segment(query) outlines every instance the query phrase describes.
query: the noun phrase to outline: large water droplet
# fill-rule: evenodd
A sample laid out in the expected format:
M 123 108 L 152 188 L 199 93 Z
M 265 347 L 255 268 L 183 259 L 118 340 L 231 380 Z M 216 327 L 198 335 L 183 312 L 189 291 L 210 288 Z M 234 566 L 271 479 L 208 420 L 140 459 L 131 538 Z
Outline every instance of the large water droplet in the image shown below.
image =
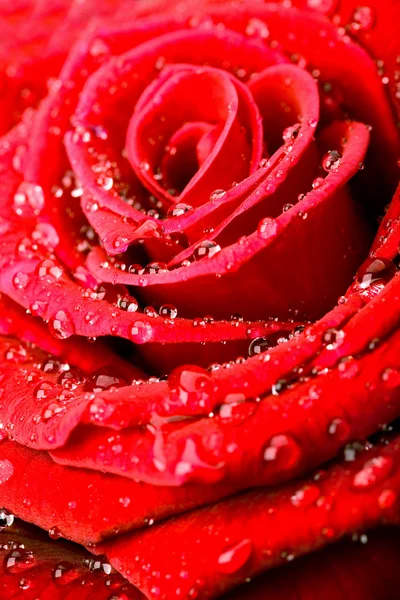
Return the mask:
M 74 325 L 70 317 L 67 312 L 60 310 L 54 315 L 50 318 L 48 323 L 49 329 L 53 336 L 59 339 L 66 339 L 74 334 L 75 330 Z
M 14 196 L 13 207 L 16 214 L 23 217 L 30 217 L 39 215 L 44 207 L 45 201 L 43 190 L 40 186 L 24 181 L 20 185 Z
M 345 419 L 339 418 L 335 418 L 328 424 L 328 432 L 330 436 L 339 442 L 345 442 L 348 440 L 351 430 L 349 423 Z
M 291 436 L 284 434 L 283 434 L 272 437 L 265 449 L 263 455 L 265 461 L 274 463 L 276 468 L 289 469 L 294 468 L 300 460 L 301 456 L 301 450 L 297 442 Z
M 134 322 L 130 330 L 131 338 L 133 342 L 140 343 L 146 343 L 151 339 L 153 332 L 151 325 L 145 321 L 138 320 Z
M 218 571 L 228 574 L 232 574 L 235 573 L 244 566 L 251 556 L 252 546 L 250 539 L 245 539 L 238 543 L 229 547 L 218 556 Z
M 112 569 L 111 565 L 105 555 L 100 555 L 97 557 L 89 560 L 88 565 L 89 570 L 96 575 L 101 576 L 105 574 L 108 575 L 111 573 Z
M 36 269 L 36 273 L 39 277 L 49 279 L 49 280 L 60 279 L 63 274 L 63 268 L 58 264 L 54 261 L 50 259 L 46 259 L 38 265 Z
M 295 492 L 291 497 L 291 502 L 295 507 L 304 508 L 308 507 L 312 505 L 317 501 L 321 494 L 320 488 L 315 485 L 306 485 L 300 489 Z
M 35 565 L 35 561 L 32 552 L 27 550 L 23 548 L 19 548 L 11 551 L 5 556 L 4 561 L 4 569 L 7 573 L 14 574 L 18 574 L 25 571 L 31 569 Z
M 360 6 L 353 12 L 352 18 L 351 27 L 353 31 L 358 31 L 360 30 L 365 31 L 369 31 L 373 27 L 375 20 L 375 16 L 372 8 L 368 6 Z
M 14 473 L 14 468 L 12 464 L 8 459 L 3 459 L 5 460 L 0 460 L 0 484 L 7 482 L 13 475 Z
M 196 247 L 193 253 L 195 260 L 200 260 L 204 258 L 210 258 L 217 254 L 222 248 L 215 242 L 210 240 L 204 240 Z
M 209 396 L 210 390 L 210 374 L 204 369 L 195 365 L 184 365 L 172 370 L 168 377 L 168 385 L 170 389 L 171 399 L 179 406 L 190 406 L 197 405 L 203 408 L 206 408 L 206 402 Z
M 251 341 L 249 348 L 249 356 L 251 357 L 262 353 L 266 351 L 272 347 L 272 343 L 267 339 L 269 338 L 259 337 Z
M 175 319 L 178 313 L 178 311 L 176 307 L 171 304 L 165 304 L 159 308 L 159 315 L 167 319 Z
M 177 203 L 169 208 L 167 212 L 167 217 L 172 218 L 181 216 L 192 210 L 192 206 L 182 203 Z
M 5 509 L 4 508 L 0 508 L 0 531 L 5 528 L 8 527 L 12 526 L 13 522 L 14 522 L 14 515 Z
M 55 584 L 60 586 L 64 586 L 68 585 L 82 576 L 82 572 L 77 569 L 75 565 L 66 561 L 62 561 L 56 565 L 52 572 L 52 577 Z
M 359 490 L 366 490 L 380 483 L 390 476 L 394 466 L 393 459 L 389 456 L 385 456 L 378 456 L 366 461 L 362 469 L 355 474 L 353 480 L 353 487 Z
M 393 278 L 397 271 L 397 267 L 391 260 L 384 258 L 373 258 L 365 262 L 359 270 L 357 274 L 357 280 L 359 283 L 361 289 L 366 289 L 375 284 L 384 285 Z
M 329 150 L 324 156 L 322 160 L 322 165 L 325 171 L 329 173 L 329 172 L 336 171 L 339 169 L 341 162 L 342 154 L 336 150 Z
M 122 310 L 129 312 L 136 312 L 138 308 L 138 303 L 135 298 L 131 296 L 127 296 L 118 299 L 117 306 Z

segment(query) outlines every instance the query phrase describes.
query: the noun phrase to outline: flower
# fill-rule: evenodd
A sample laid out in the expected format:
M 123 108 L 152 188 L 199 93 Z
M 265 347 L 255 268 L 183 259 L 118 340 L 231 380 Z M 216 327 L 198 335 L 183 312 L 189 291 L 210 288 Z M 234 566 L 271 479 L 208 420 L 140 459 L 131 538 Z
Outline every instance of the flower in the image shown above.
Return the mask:
M 307 560 L 297 557 L 362 530 L 399 522 L 400 441 L 394 424 L 400 413 L 399 242 L 398 134 L 393 112 L 399 107 L 396 8 L 364 7 L 308 0 L 296 6 L 260 2 L 107 2 L 87 2 L 3 7 L 5 36 L 0 154 L 1 186 L 0 329 L 0 501 L 5 529 L 14 528 L 12 515 L 88 548 L 97 558 L 82 558 L 89 570 L 100 575 L 105 599 L 114 580 L 119 597 L 206 598 L 221 595 L 265 570 L 287 563 L 316 565 L 323 554 Z M 39 568 L 51 564 L 73 590 L 85 575 L 76 565 L 83 550 L 76 548 L 67 566 L 47 557 L 53 550 L 19 521 L 12 548 L 8 547 L 3 569 L 13 575 L 34 569 L 33 544 Z M 278 569 L 248 590 L 263 593 L 274 580 L 282 591 L 286 584 Z M 372 536 L 377 549 L 392 539 L 378 532 Z M 348 546 L 326 551 L 337 561 Z M 4 576 L 4 593 L 15 593 L 14 585 Z M 387 45 L 387 28 L 393 32 L 393 44 Z

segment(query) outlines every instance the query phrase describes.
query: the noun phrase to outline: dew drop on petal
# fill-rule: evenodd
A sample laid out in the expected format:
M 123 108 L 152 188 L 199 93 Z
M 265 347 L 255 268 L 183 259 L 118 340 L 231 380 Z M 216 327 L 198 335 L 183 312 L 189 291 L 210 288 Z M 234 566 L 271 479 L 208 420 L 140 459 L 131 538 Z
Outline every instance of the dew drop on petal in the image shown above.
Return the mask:
M 175 319 L 178 313 L 177 309 L 174 305 L 170 304 L 166 304 L 162 306 L 161 306 L 159 310 L 159 315 L 165 318 L 170 319 Z
M 228 574 L 231 574 L 235 573 L 245 565 L 251 556 L 252 550 L 252 545 L 250 539 L 245 539 L 240 542 L 227 548 L 219 555 L 217 563 L 218 571 Z
M 122 297 L 118 299 L 117 306 L 122 310 L 129 312 L 136 312 L 138 308 L 138 303 L 135 298 L 134 299 L 131 295 L 126 297 Z
M 38 265 L 36 269 L 36 273 L 40 278 L 44 278 L 52 280 L 52 279 L 56 279 L 56 280 L 61 278 L 63 274 L 63 268 L 54 261 L 50 259 L 46 259 Z
M 8 527 L 12 526 L 12 525 L 14 521 L 14 515 L 4 508 L 0 508 L 0 531 Z
M 272 347 L 272 343 L 267 339 L 269 338 L 259 337 L 252 340 L 249 347 L 249 356 L 251 357 L 262 353 L 266 351 Z
M 216 242 L 208 240 L 204 240 L 196 247 L 193 253 L 195 260 L 200 260 L 204 258 L 211 258 L 219 252 L 220 252 L 221 248 Z
M 277 232 L 277 224 L 275 219 L 269 217 L 265 217 L 259 222 L 258 226 L 257 231 L 259 235 L 262 239 L 268 239 Z
M 397 271 L 397 268 L 394 262 L 385 258 L 373 258 L 365 262 L 359 270 L 357 274 L 357 280 L 361 289 L 366 289 L 375 284 L 379 284 L 384 285 L 393 278 Z
M 100 576 L 104 575 L 104 574 L 108 575 L 112 572 L 112 568 L 106 556 L 105 555 L 101 555 L 88 561 L 88 566 L 89 570 L 93 573 Z
M 312 187 L 313 189 L 317 189 L 321 187 L 324 184 L 325 180 L 324 178 L 318 177 L 317 178 L 316 177 L 312 183 Z
M 352 16 L 351 28 L 355 31 L 361 30 L 364 31 L 369 31 L 373 26 L 375 21 L 375 17 L 374 12 L 372 8 L 368 6 L 358 6 Z
M 363 490 L 368 489 L 380 483 L 389 477 L 394 467 L 393 459 L 389 456 L 377 456 L 366 461 L 362 469 L 355 474 L 353 478 L 353 487 L 358 490 Z
M 11 462 L 7 459 L 2 459 L 4 460 L 0 460 L 0 484 L 7 482 L 13 475 L 14 473 L 14 468 Z
M 50 317 L 48 325 L 49 329 L 53 336 L 59 339 L 67 339 L 75 333 L 75 329 L 72 320 L 66 311 L 61 310 L 51 317 Z
M 222 189 L 216 189 L 218 190 L 214 190 L 210 195 L 210 201 L 217 201 L 221 199 L 226 195 L 226 191 Z
M 177 203 L 169 208 L 167 212 L 167 217 L 172 218 L 181 216 L 192 210 L 192 206 L 182 203 Z
M 52 572 L 52 578 L 55 584 L 59 586 L 64 586 L 68 585 L 82 576 L 82 572 L 77 569 L 75 565 L 66 561 L 60 561 L 54 568 Z
M 130 330 L 131 340 L 137 343 L 144 343 L 148 342 L 151 338 L 153 334 L 152 326 L 148 322 L 139 320 L 134 322 Z
M 290 436 L 285 434 L 281 434 L 272 437 L 265 449 L 263 455 L 265 461 L 275 463 L 277 468 L 291 469 L 297 465 L 301 457 L 301 450 L 297 442 Z
M 384 489 L 379 496 L 378 500 L 379 508 L 383 510 L 387 510 L 390 509 L 396 505 L 398 500 L 398 497 L 395 491 L 391 489 Z
M 324 156 L 322 160 L 322 165 L 325 171 L 329 173 L 329 172 L 336 171 L 339 169 L 341 162 L 342 154 L 335 150 L 329 150 Z
M 32 552 L 27 550 L 23 548 L 19 548 L 11 551 L 5 556 L 4 561 L 4 569 L 6 573 L 14 574 L 18 574 L 22 572 L 30 569 L 34 567 L 35 563 L 34 557 Z
M 342 418 L 335 418 L 328 424 L 328 435 L 339 442 L 344 442 L 348 440 L 351 430 L 350 426 L 346 420 Z
M 308 507 L 316 503 L 321 494 L 320 488 L 315 485 L 307 485 L 295 491 L 291 498 L 291 502 L 295 507 L 304 508 Z

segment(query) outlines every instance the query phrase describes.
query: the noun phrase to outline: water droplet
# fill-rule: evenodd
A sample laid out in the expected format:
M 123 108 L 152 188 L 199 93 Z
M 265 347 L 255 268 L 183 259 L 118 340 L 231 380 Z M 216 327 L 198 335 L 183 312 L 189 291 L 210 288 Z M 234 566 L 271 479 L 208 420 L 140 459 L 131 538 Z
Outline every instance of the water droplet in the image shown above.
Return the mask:
M 18 272 L 14 274 L 12 281 L 15 288 L 19 290 L 24 289 L 27 285 L 29 281 L 29 277 L 28 274 L 22 272 Z
M 50 381 L 43 381 L 33 390 L 33 396 L 39 401 L 47 399 L 54 397 L 55 393 L 55 384 Z
M 192 206 L 183 203 L 179 203 L 170 207 L 167 212 L 167 217 L 172 218 L 181 216 L 192 210 Z
M 323 333 L 322 340 L 324 345 L 326 346 L 327 350 L 333 350 L 337 348 L 343 342 L 345 334 L 343 330 L 338 330 L 334 328 L 330 328 Z
M 366 289 L 370 287 L 374 284 L 384 285 L 393 278 L 397 271 L 397 267 L 391 260 L 384 258 L 373 258 L 375 259 L 370 259 L 364 263 L 357 273 L 357 280 L 361 289 Z
M 61 385 L 66 389 L 72 391 L 76 389 L 85 382 L 85 378 L 78 368 L 70 368 L 69 370 L 61 373 L 58 378 L 57 383 Z
M 41 417 L 43 422 L 46 422 L 53 418 L 53 417 L 60 416 L 66 412 L 66 407 L 55 402 L 54 402 L 49 405 L 42 410 Z
M 63 274 L 63 268 L 51 259 L 46 259 L 36 267 L 36 273 L 39 277 L 48 279 L 52 280 L 56 279 L 56 280 L 61 278 Z
M 298 137 L 301 127 L 300 123 L 296 123 L 295 125 L 288 127 L 284 130 L 282 135 L 283 139 L 286 144 L 293 144 L 297 137 Z
M 393 508 L 396 504 L 398 499 L 397 495 L 395 491 L 391 489 L 384 489 L 379 496 L 378 500 L 378 504 L 380 509 L 385 510 Z
M 62 538 L 62 534 L 59 529 L 56 526 L 49 528 L 48 533 L 49 537 L 53 540 L 58 540 L 61 536 Z
M 217 201 L 221 199 L 225 196 L 227 192 L 225 190 L 221 189 L 217 189 L 210 194 L 210 201 Z
M 328 428 L 328 434 L 336 440 L 340 442 L 344 442 L 348 440 L 351 431 L 350 426 L 347 421 L 341 418 L 335 418 L 329 423 Z
M 176 307 L 171 304 L 166 304 L 162 306 L 161 306 L 159 310 L 159 314 L 163 317 L 169 319 L 175 319 L 178 313 L 178 311 Z
M 329 173 L 330 172 L 335 172 L 338 170 L 341 163 L 342 154 L 335 150 L 329 150 L 324 156 L 322 160 L 322 165 L 325 171 Z
M 276 463 L 277 468 L 290 469 L 297 465 L 301 457 L 301 451 L 297 442 L 291 436 L 284 434 L 273 436 L 265 448 L 263 456 L 265 461 Z
M 250 18 L 247 24 L 245 31 L 246 35 L 253 37 L 259 37 L 266 40 L 269 36 L 269 30 L 267 24 L 263 21 L 257 18 Z
M 151 325 L 147 322 L 139 320 L 135 321 L 131 328 L 130 332 L 132 341 L 139 343 L 146 343 L 151 339 L 153 332 Z
M 203 240 L 195 249 L 193 255 L 196 260 L 200 260 L 204 258 L 210 258 L 220 252 L 221 248 L 217 243 L 209 240 Z
M 209 396 L 210 388 L 210 376 L 204 369 L 195 365 L 184 365 L 172 370 L 168 377 L 168 384 L 173 401 L 180 406 L 192 406 L 196 405 L 201 407 L 206 408 L 206 402 Z
M 89 560 L 88 565 L 89 570 L 93 573 L 100 576 L 104 574 L 108 575 L 112 572 L 112 568 L 106 556 L 104 555 L 100 555 L 97 557 Z
M 7 482 L 13 475 L 14 473 L 14 468 L 12 464 L 8 459 L 3 459 L 5 460 L 0 460 L 0 484 Z
M 166 264 L 161 262 L 154 262 L 150 263 L 144 268 L 143 273 L 146 274 L 156 275 L 161 273 L 165 273 L 168 272 L 168 268 Z
M 251 357 L 262 353 L 266 351 L 272 347 L 272 345 L 268 338 L 260 337 L 253 339 L 250 344 L 249 349 L 249 356 Z
M 9 362 L 16 364 L 23 364 L 29 361 L 27 352 L 25 347 L 20 344 L 14 346 L 10 346 L 4 353 L 4 359 Z
M 54 315 L 50 318 L 48 323 L 49 329 L 53 336 L 59 339 L 66 339 L 74 334 L 75 330 L 74 325 L 69 315 L 64 311 L 60 310 Z
M 353 482 L 353 486 L 355 489 L 362 490 L 368 489 L 380 483 L 390 476 L 394 466 L 393 459 L 389 456 L 377 456 L 365 462 L 363 468 L 354 475 Z
M 361 31 L 369 31 L 373 27 L 375 20 L 375 16 L 372 8 L 368 6 L 359 6 L 354 12 L 352 16 L 351 27 L 353 31 L 363 30 Z
M 38 216 L 44 207 L 45 201 L 43 189 L 38 185 L 27 182 L 22 182 L 14 196 L 13 207 L 15 213 L 19 216 L 26 217 Z
M 127 236 L 123 236 L 119 235 L 113 240 L 112 245 L 114 249 L 121 253 L 126 251 L 129 245 L 130 241 L 130 240 Z
M 93 392 L 99 392 L 113 388 L 117 388 L 121 387 L 126 386 L 128 382 L 123 378 L 115 374 L 115 370 L 111 367 L 102 367 L 93 373 L 87 380 L 85 386 L 85 390 Z
M 4 508 L 0 508 L 0 531 L 5 528 L 8 527 L 12 526 L 13 522 L 14 522 L 14 515 L 5 509 Z
M 4 570 L 11 574 L 18 574 L 31 568 L 35 565 L 35 561 L 32 552 L 27 550 L 23 548 L 19 548 L 11 551 L 5 556 L 4 561 Z
M 304 508 L 308 507 L 312 505 L 317 501 L 321 494 L 319 487 L 315 485 L 307 485 L 302 488 L 296 491 L 291 497 L 291 502 L 295 507 Z
M 282 212 L 286 212 L 290 210 L 294 205 L 291 203 L 286 203 L 282 208 Z
M 118 299 L 117 306 L 122 310 L 129 312 L 136 312 L 138 308 L 138 303 L 135 298 L 134 298 L 130 296 L 126 297 L 122 297 Z
M 317 189 L 321 187 L 324 183 L 325 182 L 324 178 L 318 177 L 317 178 L 316 177 L 312 183 L 312 187 L 313 189 Z
M 89 52 L 91 56 L 96 57 L 104 57 L 104 56 L 109 54 L 110 50 L 108 46 L 105 42 L 105 41 L 100 38 L 95 38 L 91 43 L 89 48 Z
M 68 585 L 82 576 L 82 573 L 77 569 L 75 565 L 66 561 L 62 561 L 56 565 L 52 572 L 52 578 L 55 584 L 59 586 L 64 586 Z
M 262 239 L 268 239 L 277 232 L 277 224 L 274 218 L 266 217 L 259 222 L 257 230 L 259 235 Z
M 230 574 L 235 573 L 245 565 L 251 556 L 252 546 L 250 539 L 246 539 L 232 546 L 230 546 L 219 555 L 218 560 L 218 570 L 223 573 Z

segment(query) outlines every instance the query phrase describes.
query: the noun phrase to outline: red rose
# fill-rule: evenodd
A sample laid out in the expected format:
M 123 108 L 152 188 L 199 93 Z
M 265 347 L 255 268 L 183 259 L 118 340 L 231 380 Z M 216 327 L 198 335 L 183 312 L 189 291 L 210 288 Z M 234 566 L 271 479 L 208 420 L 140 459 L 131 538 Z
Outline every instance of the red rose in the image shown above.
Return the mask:
M 330 560 L 343 576 L 341 592 L 353 598 L 389 598 L 399 579 L 393 566 L 400 556 L 394 525 L 400 524 L 400 439 L 396 422 L 400 414 L 400 327 L 398 140 L 395 114 L 400 98 L 399 8 L 394 1 L 360 6 L 352 1 L 302 0 L 294 3 L 176 1 L 31 2 L 23 0 L 12 6 L 1 2 L 0 26 L 3 33 L 0 162 L 1 173 L 0 344 L 0 525 L 4 558 L 0 597 L 42 598 L 157 599 L 218 597 L 262 572 L 297 558 L 289 568 L 275 570 L 229 596 L 235 598 L 289 597 L 288 581 L 326 597 L 333 581 L 323 566 Z M 300 557 L 352 534 L 365 542 L 363 531 L 389 523 L 393 529 L 374 532 L 366 549 L 344 542 L 309 557 Z M 88 548 L 46 541 L 35 529 L 14 520 L 14 516 Z M 378 552 L 377 572 L 362 567 Z M 345 572 L 349 566 L 363 575 L 356 581 Z

